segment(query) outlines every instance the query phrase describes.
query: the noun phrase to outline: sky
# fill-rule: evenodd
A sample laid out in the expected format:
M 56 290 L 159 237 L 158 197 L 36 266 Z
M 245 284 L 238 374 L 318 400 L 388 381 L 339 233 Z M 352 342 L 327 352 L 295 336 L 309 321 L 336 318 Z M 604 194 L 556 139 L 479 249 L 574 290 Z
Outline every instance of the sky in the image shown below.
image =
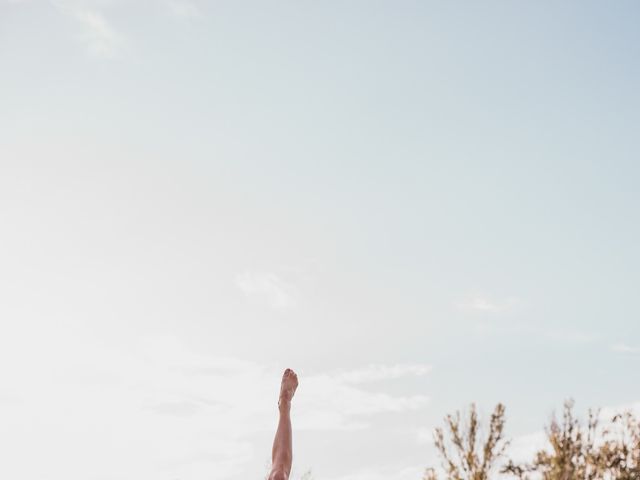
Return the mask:
M 311 470 L 316 480 L 419 480 L 425 467 L 438 464 L 430 435 L 446 415 L 475 402 L 485 418 L 499 401 L 507 405 L 507 435 L 522 452 L 539 446 L 543 424 L 571 397 L 580 413 L 591 407 L 640 406 L 640 391 L 634 377 L 640 365 L 640 218 L 640 136 L 640 7 L 636 1 L 506 2 L 374 1 L 0 0 L 0 452 L 0 477 L 16 480 L 234 480 L 264 478 L 269 465 L 281 371 L 293 367 L 301 382 L 293 404 L 294 480 Z

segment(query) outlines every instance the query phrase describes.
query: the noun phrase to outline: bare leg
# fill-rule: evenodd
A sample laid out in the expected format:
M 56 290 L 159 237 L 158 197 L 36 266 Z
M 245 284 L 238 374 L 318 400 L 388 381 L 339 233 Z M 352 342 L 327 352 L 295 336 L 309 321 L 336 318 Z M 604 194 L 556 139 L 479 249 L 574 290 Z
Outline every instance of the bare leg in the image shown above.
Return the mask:
M 288 480 L 292 464 L 292 431 L 290 415 L 291 401 L 298 385 L 297 375 L 292 370 L 286 369 L 283 375 L 278 405 L 279 411 L 279 421 L 272 448 L 272 467 L 269 480 Z

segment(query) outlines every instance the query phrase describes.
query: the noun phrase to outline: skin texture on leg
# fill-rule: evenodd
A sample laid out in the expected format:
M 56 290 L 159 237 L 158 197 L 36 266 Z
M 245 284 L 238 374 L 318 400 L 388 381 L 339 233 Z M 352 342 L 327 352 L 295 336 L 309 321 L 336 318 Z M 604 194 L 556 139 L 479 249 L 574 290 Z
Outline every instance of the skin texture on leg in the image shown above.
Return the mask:
M 291 401 L 298 385 L 297 375 L 292 370 L 286 369 L 283 375 L 278 405 L 279 411 L 279 419 L 272 449 L 272 467 L 269 480 L 288 480 L 291 471 L 293 454 L 292 449 L 292 430 L 290 413 L 291 409 Z

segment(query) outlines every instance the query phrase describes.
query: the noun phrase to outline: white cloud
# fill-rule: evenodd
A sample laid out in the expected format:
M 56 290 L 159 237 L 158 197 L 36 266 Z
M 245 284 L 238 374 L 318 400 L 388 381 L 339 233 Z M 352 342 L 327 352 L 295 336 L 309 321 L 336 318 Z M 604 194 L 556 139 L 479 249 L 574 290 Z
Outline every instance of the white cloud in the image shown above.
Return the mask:
M 236 276 L 235 283 L 246 296 L 259 298 L 275 309 L 287 309 L 293 307 L 295 304 L 293 293 L 293 286 L 287 283 L 274 273 L 266 272 L 244 272 Z
M 615 415 L 631 411 L 635 415 L 640 417 L 640 402 L 634 402 L 636 403 L 631 403 L 613 406 L 603 407 L 600 411 L 600 419 L 604 421 L 609 420 Z
M 223 358 L 195 353 L 172 337 L 153 337 L 140 342 L 135 349 L 104 348 L 76 339 L 53 338 L 49 336 L 29 343 L 4 344 L 0 352 L 0 376 L 4 379 L 0 388 L 0 422 L 3 426 L 0 447 L 4 453 L 0 477 L 21 480 L 36 478 L 60 478 L 83 480 L 142 478 L 159 480 L 219 478 L 259 478 L 264 472 L 264 460 L 270 452 L 257 438 L 269 438 L 273 433 L 281 369 L 275 366 L 232 358 Z M 422 395 L 401 396 L 357 388 L 339 375 L 323 373 L 308 376 L 299 371 L 300 385 L 293 408 L 296 431 L 366 429 L 374 414 L 422 409 L 429 399 Z M 380 366 L 381 371 L 395 371 L 393 367 Z
M 305 380 L 305 392 L 299 399 L 300 424 L 303 429 L 345 429 L 362 428 L 368 425 L 359 421 L 353 424 L 353 421 L 365 416 L 386 412 L 399 412 L 420 409 L 427 405 L 429 398 L 423 395 L 403 396 L 394 396 L 380 392 L 373 392 L 355 387 L 342 381 L 334 376 L 326 374 L 322 374 L 309 377 Z
M 124 36 L 113 28 L 102 13 L 82 2 L 62 0 L 52 0 L 52 4 L 61 11 L 70 16 L 78 22 L 82 28 L 82 32 L 79 37 L 84 44 L 90 54 L 100 57 L 105 57 L 110 58 L 115 56 L 124 45 Z
M 430 372 L 432 368 L 430 365 L 418 364 L 398 364 L 393 366 L 381 365 L 369 365 L 361 369 L 347 371 L 337 374 L 336 378 L 340 381 L 352 383 L 360 383 L 398 378 L 406 376 L 421 376 Z
M 416 430 L 416 441 L 420 444 L 428 444 L 430 445 L 434 443 L 433 437 L 433 433 L 434 429 L 432 428 L 421 427 Z
M 480 294 L 475 294 L 469 296 L 458 304 L 458 308 L 462 310 L 474 312 L 499 313 L 507 311 L 513 308 L 518 302 L 517 298 L 510 297 L 499 301 L 492 299 Z
M 181 18 L 190 19 L 199 18 L 203 16 L 200 10 L 194 3 L 187 0 L 166 0 L 166 5 L 169 11 L 172 15 Z
M 600 336 L 598 333 L 594 332 L 565 329 L 551 329 L 549 330 L 541 330 L 541 333 L 545 336 L 553 340 L 575 344 L 585 344 L 592 343 L 598 340 Z
M 472 294 L 457 304 L 458 309 L 475 316 L 472 325 L 475 329 L 484 333 L 498 333 L 502 335 L 506 332 L 521 335 L 533 335 L 545 338 L 552 341 L 578 345 L 591 344 L 599 341 L 602 337 L 598 332 L 568 328 L 554 325 L 542 325 L 538 323 L 528 322 L 514 316 L 500 315 L 508 312 L 512 312 L 518 308 L 522 308 L 523 303 L 521 299 L 514 297 L 508 297 L 498 300 L 494 299 L 482 294 Z M 615 348 L 619 351 L 631 352 L 628 347 L 619 345 Z M 509 322 L 505 321 L 508 317 Z
M 369 468 L 360 470 L 346 475 L 342 475 L 338 477 L 333 477 L 329 480 L 419 480 L 423 475 L 425 471 L 425 467 L 420 465 L 416 466 L 392 469 L 394 468 L 377 469 Z
M 540 431 L 518 436 L 511 441 L 507 451 L 507 456 L 512 459 L 517 463 L 522 462 L 527 462 L 534 458 L 535 453 L 544 449 L 548 449 L 549 445 L 546 435 L 544 431 Z
M 610 346 L 610 349 L 615 352 L 624 353 L 640 353 L 640 348 L 638 347 L 633 347 L 623 343 L 615 343 Z
M 305 392 L 299 400 L 299 428 L 324 430 L 328 429 L 349 430 L 366 428 L 370 425 L 362 420 L 363 417 L 379 413 L 417 410 L 426 407 L 430 398 L 424 395 L 400 396 L 393 396 L 385 393 L 362 390 L 352 385 L 365 382 L 376 381 L 410 375 L 422 375 L 430 371 L 430 366 L 411 364 L 391 366 L 378 365 L 330 374 L 320 374 L 311 376 L 305 380 Z

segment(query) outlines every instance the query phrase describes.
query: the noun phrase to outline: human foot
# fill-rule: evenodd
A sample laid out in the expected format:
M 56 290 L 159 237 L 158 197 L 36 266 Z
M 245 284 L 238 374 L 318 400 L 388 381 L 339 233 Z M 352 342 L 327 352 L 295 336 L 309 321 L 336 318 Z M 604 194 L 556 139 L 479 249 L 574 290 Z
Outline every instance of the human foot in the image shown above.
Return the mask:
M 296 373 L 292 370 L 287 368 L 284 373 L 282 378 L 279 399 L 278 403 L 279 407 L 290 407 L 291 401 L 297 388 L 298 384 L 298 379 Z

